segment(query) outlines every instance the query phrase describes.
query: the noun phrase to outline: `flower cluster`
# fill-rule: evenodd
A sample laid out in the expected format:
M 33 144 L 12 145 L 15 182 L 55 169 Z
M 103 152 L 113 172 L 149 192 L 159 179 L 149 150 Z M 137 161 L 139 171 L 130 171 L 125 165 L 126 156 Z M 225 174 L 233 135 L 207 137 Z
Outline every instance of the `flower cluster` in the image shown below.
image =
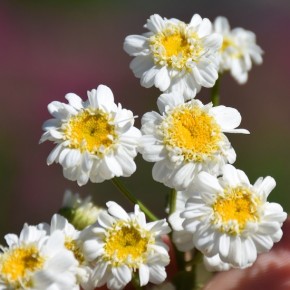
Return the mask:
M 84 101 L 73 92 L 66 95 L 67 103 L 55 101 L 48 105 L 48 110 L 53 118 L 45 122 L 40 142 L 51 141 L 56 145 L 47 158 L 47 164 L 58 163 L 62 166 L 64 178 L 77 182 L 80 187 L 88 182 L 97 183 L 110 179 L 117 187 L 134 205 L 134 211 L 128 213 L 114 201 L 106 202 L 107 209 L 96 207 L 90 197 L 83 199 L 66 191 L 63 205 L 58 214 L 54 214 L 50 223 L 43 223 L 33 226 L 25 225 L 19 236 L 12 234 L 5 235 L 7 246 L 1 247 L 0 262 L 0 289 L 45 289 L 50 290 L 81 289 L 88 290 L 106 286 L 113 290 L 123 289 L 130 283 L 138 289 L 147 285 L 153 289 L 178 289 L 178 271 L 184 271 L 193 276 L 193 268 L 186 267 L 185 258 L 172 281 L 168 280 L 166 267 L 171 264 L 169 249 L 173 241 L 176 250 L 172 257 L 184 257 L 183 252 L 188 252 L 193 259 L 188 262 L 196 263 L 196 255 L 202 255 L 205 267 L 210 271 L 224 271 L 233 268 L 244 268 L 252 266 L 260 253 L 269 251 L 282 237 L 282 225 L 287 216 L 279 204 L 266 201 L 276 183 L 272 177 L 260 178 L 252 185 L 244 171 L 234 168 L 236 153 L 227 137 L 228 133 L 249 134 L 248 130 L 240 128 L 241 116 L 237 109 L 219 105 L 217 85 L 223 73 L 229 71 L 239 83 L 245 83 L 253 63 L 260 64 L 262 60 L 262 50 L 256 43 L 254 33 L 238 28 L 231 30 L 226 18 L 218 17 L 214 22 L 195 14 L 188 24 L 176 19 L 167 19 L 155 14 L 150 17 L 144 27 L 149 31 L 141 35 L 128 35 L 124 42 L 124 49 L 133 59 L 129 67 L 145 88 L 156 86 L 162 92 L 157 101 L 159 112 L 148 112 L 143 115 L 140 130 L 134 126 L 134 113 L 115 103 L 113 93 L 109 87 L 102 85 L 88 92 L 88 99 Z M 125 187 L 119 177 L 129 177 L 136 171 L 136 165 L 134 159 L 139 152 L 145 160 L 153 163 L 152 178 L 171 189 L 168 206 L 164 213 L 168 218 L 159 219 Z M 195 97 L 202 87 L 212 88 L 212 101 L 205 105 Z M 191 290 L 195 285 L 187 285 Z

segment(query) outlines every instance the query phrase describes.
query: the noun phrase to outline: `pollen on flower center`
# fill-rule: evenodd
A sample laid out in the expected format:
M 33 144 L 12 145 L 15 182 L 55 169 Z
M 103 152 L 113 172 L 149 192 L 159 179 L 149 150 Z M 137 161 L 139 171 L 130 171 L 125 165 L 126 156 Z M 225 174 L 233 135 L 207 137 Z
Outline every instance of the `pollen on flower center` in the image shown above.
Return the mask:
M 71 148 L 77 148 L 83 151 L 88 151 L 94 154 L 101 154 L 101 150 L 110 146 L 113 142 L 115 135 L 115 129 L 114 125 L 110 124 L 109 116 L 105 113 L 99 111 L 92 113 L 88 110 L 84 110 L 79 114 L 71 118 L 65 128 L 64 132 L 66 139 L 70 140 L 70 144 Z
M 242 54 L 239 47 L 235 42 L 234 40 L 228 37 L 224 36 L 222 45 L 220 50 L 222 54 L 223 53 L 225 52 L 229 53 L 232 58 L 239 58 L 243 55 Z
M 9 281 L 12 283 L 18 283 L 21 279 L 25 282 L 29 283 L 29 273 L 30 273 L 42 268 L 45 260 L 40 254 L 37 248 L 33 245 L 31 246 L 21 247 L 10 250 L 4 253 L 0 258 L 0 274 L 4 279 Z
M 69 238 L 66 238 L 65 245 L 66 248 L 74 254 L 74 256 L 79 263 L 81 264 L 85 261 L 84 256 L 78 245 L 76 241 Z
M 173 148 L 177 147 L 181 149 L 185 160 L 198 162 L 203 161 L 205 157 L 209 157 L 219 149 L 219 142 L 221 139 L 221 130 L 219 125 L 215 121 L 212 116 L 209 115 L 196 106 L 185 106 L 181 108 L 178 108 L 172 112 L 162 126 L 164 131 L 164 143 Z
M 149 39 L 150 47 L 153 53 L 153 57 L 156 64 L 165 65 L 178 70 L 187 69 L 187 62 L 191 60 L 196 61 L 200 55 L 203 49 L 196 33 L 190 33 L 186 31 L 186 26 L 184 23 L 177 25 L 169 24 L 163 31 L 153 36 Z
M 214 218 L 213 222 L 216 224 L 221 224 L 220 230 L 234 235 L 240 233 L 245 227 L 248 222 L 253 222 L 258 220 L 259 218 L 257 205 L 260 203 L 258 199 L 248 188 L 240 187 L 241 186 L 233 188 L 227 188 L 224 193 L 225 194 L 218 197 L 215 202 L 212 206 L 214 214 Z
M 138 268 L 138 264 L 144 261 L 147 250 L 148 245 L 150 242 L 150 233 L 144 230 L 137 228 L 133 225 L 128 224 L 120 225 L 116 224 L 114 228 L 110 230 L 109 234 L 106 238 L 104 247 L 106 259 L 110 260 L 112 263 L 117 265 L 122 264 L 126 264 L 133 268 Z

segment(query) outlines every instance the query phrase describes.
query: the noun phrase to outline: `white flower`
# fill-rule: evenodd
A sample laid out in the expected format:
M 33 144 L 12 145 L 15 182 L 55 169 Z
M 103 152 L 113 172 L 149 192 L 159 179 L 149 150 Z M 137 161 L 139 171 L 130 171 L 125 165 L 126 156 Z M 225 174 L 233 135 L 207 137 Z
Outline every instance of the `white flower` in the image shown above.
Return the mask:
M 78 193 L 72 194 L 72 191 L 67 190 L 64 195 L 62 208 L 60 209 L 59 213 L 65 217 L 77 230 L 82 230 L 86 227 L 96 222 L 99 215 L 104 209 L 95 205 L 91 200 L 91 196 L 88 196 L 83 200 Z
M 228 20 L 224 17 L 217 17 L 214 22 L 214 31 L 224 37 L 222 46 L 220 50 L 220 66 L 219 70 L 221 73 L 225 71 L 230 71 L 232 76 L 235 78 L 238 83 L 243 84 L 247 81 L 248 77 L 248 71 L 250 71 L 252 67 L 252 62 L 256 64 L 261 64 L 263 51 L 256 43 L 256 37 L 254 33 L 250 31 L 246 30 L 242 28 L 236 28 L 231 30 Z
M 218 178 L 205 172 L 200 173 L 198 177 L 198 181 L 194 186 L 196 194 L 187 201 L 186 208 L 180 215 L 184 219 L 183 226 L 185 230 L 193 233 L 193 245 L 205 255 L 211 257 L 218 255 L 221 261 L 229 264 L 233 267 L 243 268 L 252 265 L 257 258 L 257 254 L 269 251 L 272 247 L 274 242 L 278 242 L 282 236 L 281 226 L 287 215 L 279 204 L 267 202 L 267 197 L 275 186 L 275 180 L 271 177 L 259 178 L 254 185 L 251 185 L 245 173 L 228 164 L 224 166 L 223 176 Z
M 73 225 L 68 222 L 65 218 L 58 214 L 54 214 L 51 220 L 51 223 L 49 227 L 49 231 L 50 235 L 57 231 L 61 231 L 63 234 L 65 239 L 64 244 L 67 249 L 72 252 L 75 258 L 78 262 L 78 266 L 76 272 L 76 277 L 78 282 L 83 289 L 88 290 L 95 289 L 92 280 L 91 281 L 92 269 L 89 263 L 85 258 L 82 247 L 83 241 L 81 237 L 81 232 L 75 229 Z M 80 289 L 79 287 L 76 289 Z
M 211 103 L 204 105 L 198 100 L 194 99 L 185 103 L 182 96 L 178 93 L 162 94 L 157 102 L 161 115 L 155 112 L 150 112 L 145 114 L 142 119 L 142 136 L 139 150 L 146 161 L 155 162 L 153 169 L 153 176 L 154 180 L 164 183 L 167 187 L 172 187 L 178 190 L 183 190 L 191 183 L 199 172 L 206 171 L 215 174 L 219 174 L 222 166 L 228 162 L 232 163 L 236 160 L 236 155 L 234 150 L 223 132 L 234 133 L 248 133 L 248 131 L 243 129 L 235 129 L 241 123 L 241 117 L 239 113 L 236 109 L 223 106 L 212 107 Z
M 163 92 L 179 91 L 186 99 L 190 99 L 194 97 L 201 87 L 212 87 L 215 83 L 218 77 L 218 57 L 217 53 L 221 46 L 222 40 L 221 36 L 212 32 L 212 23 L 206 18 L 202 19 L 198 14 L 194 15 L 189 24 L 183 22 L 176 19 L 170 19 L 162 18 L 158 15 L 154 13 L 147 21 L 144 27 L 150 31 L 141 35 L 131 35 L 126 37 L 124 44 L 124 50 L 131 56 L 135 57 L 130 64 L 130 67 L 137 78 L 140 78 L 141 85 L 147 88 L 154 85 Z
M 75 273 L 77 262 L 70 251 L 64 247 L 64 237 L 62 233 L 58 231 L 48 237 L 45 231 L 33 226 L 29 226 L 25 224 L 21 232 L 19 237 L 14 234 L 9 234 L 4 237 L 9 247 L 2 249 L 3 253 L 0 254 L 0 290 L 21 289 L 43 290 L 47 289 L 62 290 L 68 290 L 75 289 L 76 284 Z
M 133 127 L 134 117 L 131 111 L 122 108 L 120 104 L 118 106 L 114 103 L 114 99 L 111 89 L 101 84 L 98 88 L 88 92 L 88 100 L 84 103 L 80 97 L 72 93 L 65 96 L 69 103 L 67 104 L 55 101 L 48 105 L 48 109 L 54 118 L 49 120 L 44 123 L 43 128 L 45 132 L 42 136 L 40 142 L 48 140 L 52 141 L 57 144 L 48 157 L 47 162 L 49 166 L 52 162 L 60 163 L 63 167 L 63 172 L 65 177 L 70 180 L 76 181 L 80 186 L 85 184 L 90 180 L 97 183 L 110 179 L 116 176 L 129 176 L 136 170 L 136 166 L 133 160 L 137 153 L 136 149 L 139 138 L 141 134 L 137 128 Z
M 146 222 L 144 213 L 140 211 L 139 206 L 135 204 L 135 209 L 133 213 L 126 213 L 124 209 L 114 202 L 107 202 L 108 212 L 101 213 L 98 219 L 98 224 L 91 227 L 91 232 L 88 232 L 88 238 L 84 238 L 84 251 L 88 259 L 96 263 L 96 267 L 94 271 L 95 286 L 99 287 L 107 283 L 108 289 L 122 289 L 131 281 L 133 273 L 139 275 L 140 286 L 144 286 L 149 282 L 156 284 L 163 282 L 166 278 L 165 267 L 169 262 L 168 248 L 161 239 L 161 235 L 167 234 L 170 230 L 168 224 L 163 220 L 147 223 Z

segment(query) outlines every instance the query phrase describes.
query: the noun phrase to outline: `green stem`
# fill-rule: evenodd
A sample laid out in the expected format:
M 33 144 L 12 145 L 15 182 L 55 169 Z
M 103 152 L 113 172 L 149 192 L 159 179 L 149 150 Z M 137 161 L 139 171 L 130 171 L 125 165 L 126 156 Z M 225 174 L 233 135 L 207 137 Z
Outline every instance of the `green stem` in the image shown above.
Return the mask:
M 155 221 L 159 219 L 147 208 L 147 207 L 132 194 L 129 191 L 119 178 L 115 177 L 112 180 L 113 183 L 119 190 L 121 192 L 134 204 L 138 204 L 140 208 L 151 221 Z
M 177 193 L 175 189 L 173 189 L 170 191 L 169 200 L 169 215 L 170 215 L 176 211 L 176 203 Z
M 141 290 L 142 288 L 140 285 L 139 277 L 134 273 L 132 278 L 131 282 L 135 289 L 136 290 Z
M 219 95 L 220 85 L 222 76 L 220 73 L 218 78 L 219 79 L 217 79 L 215 84 L 212 89 L 211 94 L 211 100 L 213 104 L 213 106 L 218 106 L 220 102 L 220 93 Z

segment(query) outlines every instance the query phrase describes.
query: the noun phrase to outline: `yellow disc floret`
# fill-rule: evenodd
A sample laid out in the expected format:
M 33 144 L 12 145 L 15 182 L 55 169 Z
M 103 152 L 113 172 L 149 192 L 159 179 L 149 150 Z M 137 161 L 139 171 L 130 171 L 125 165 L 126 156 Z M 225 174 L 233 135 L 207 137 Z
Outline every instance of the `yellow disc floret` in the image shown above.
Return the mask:
M 84 256 L 76 240 L 74 240 L 71 238 L 66 238 L 65 243 L 65 247 L 74 254 L 75 259 L 81 264 L 85 262 Z
M 42 268 L 45 261 L 44 257 L 41 256 L 38 250 L 33 244 L 29 246 L 24 246 L 11 249 L 3 253 L 0 257 L 0 274 L 3 280 L 6 281 L 11 285 L 15 285 L 15 288 L 20 287 L 20 283 L 27 286 L 31 285 L 31 273 L 32 273 Z
M 70 118 L 69 122 L 65 125 L 64 132 L 65 138 L 70 141 L 70 147 L 79 149 L 82 151 L 87 151 L 93 154 L 100 155 L 104 150 L 112 145 L 113 141 L 116 136 L 115 129 L 114 125 L 110 123 L 110 118 L 107 114 L 99 110 L 94 112 L 90 112 L 89 110 L 84 110 L 80 113 Z
M 172 111 L 165 120 L 161 126 L 164 136 L 164 141 L 165 145 L 174 148 L 179 148 L 182 152 L 185 161 L 189 161 L 202 162 L 205 158 L 209 158 L 220 149 L 219 142 L 221 139 L 221 129 L 214 119 L 214 118 L 197 106 L 192 106 L 188 104 L 177 108 Z
M 203 50 L 200 39 L 196 33 L 188 30 L 186 24 L 181 22 L 182 23 L 176 24 L 169 23 L 164 30 L 150 37 L 149 42 L 150 47 L 153 54 L 154 62 L 157 64 L 179 70 L 188 69 L 187 65 L 188 61 L 197 61 Z
M 243 54 L 241 53 L 241 49 L 238 45 L 234 40 L 235 39 L 229 38 L 231 37 L 224 36 L 222 45 L 220 50 L 222 54 L 223 53 L 227 53 L 230 57 L 235 58 L 241 58 Z
M 230 188 L 230 187 L 225 190 L 223 195 L 220 195 L 212 206 L 214 214 L 213 224 L 219 224 L 221 232 L 226 232 L 233 235 L 239 234 L 241 232 L 245 229 L 247 222 L 255 222 L 259 220 L 259 216 L 258 209 L 259 200 L 247 187 L 237 186 L 239 187 Z
M 109 231 L 107 236 L 105 240 L 105 259 L 111 262 L 114 266 L 125 264 L 130 267 L 134 269 L 138 268 L 140 263 L 145 262 L 148 246 L 154 239 L 149 231 L 142 229 L 137 225 L 130 223 L 119 222 L 115 224 L 113 228 Z

